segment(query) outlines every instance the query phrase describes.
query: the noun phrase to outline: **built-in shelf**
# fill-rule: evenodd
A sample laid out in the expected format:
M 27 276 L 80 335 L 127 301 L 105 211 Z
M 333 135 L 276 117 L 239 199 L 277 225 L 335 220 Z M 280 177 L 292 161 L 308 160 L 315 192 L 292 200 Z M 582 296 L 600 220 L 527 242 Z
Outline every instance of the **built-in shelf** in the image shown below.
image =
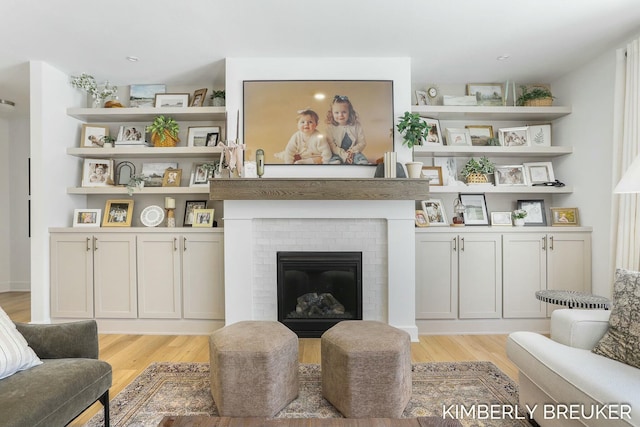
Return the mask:
M 209 156 L 222 153 L 222 148 L 218 147 L 152 147 L 144 146 L 142 147 L 126 147 L 104 148 L 81 148 L 73 147 L 67 148 L 67 154 L 84 158 L 145 158 L 149 157 L 158 158 L 183 158 Z
M 139 195 L 162 194 L 168 195 L 171 194 L 205 194 L 209 193 L 209 187 L 205 185 L 204 186 L 190 187 L 146 187 L 134 190 L 132 194 L 134 196 Z M 127 187 L 122 186 L 108 186 L 104 187 L 73 187 L 67 188 L 67 194 L 74 194 L 97 195 L 101 194 L 110 195 L 117 194 L 128 195 Z
M 414 156 L 459 157 L 481 156 L 498 157 L 554 157 L 566 155 L 573 153 L 573 147 L 558 146 L 542 147 L 513 147 L 491 146 L 442 146 L 438 145 L 428 146 L 413 146 Z
M 438 193 L 491 193 L 514 194 L 565 194 L 574 192 L 571 186 L 558 187 L 546 186 L 490 186 L 480 184 L 482 185 L 438 186 L 430 186 L 429 191 L 431 194 Z
M 550 107 L 513 107 L 467 106 L 432 106 L 428 105 L 424 106 L 420 105 L 411 107 L 412 112 L 418 113 L 422 116 L 443 120 L 461 120 L 466 119 L 471 120 L 522 121 L 551 121 L 572 113 L 571 107 L 562 106 Z
M 94 123 L 107 122 L 151 122 L 156 116 L 161 115 L 170 116 L 176 120 L 191 121 L 226 121 L 226 111 L 225 107 L 188 107 L 178 108 L 168 107 L 166 108 L 70 108 L 66 110 L 68 115 L 84 122 Z

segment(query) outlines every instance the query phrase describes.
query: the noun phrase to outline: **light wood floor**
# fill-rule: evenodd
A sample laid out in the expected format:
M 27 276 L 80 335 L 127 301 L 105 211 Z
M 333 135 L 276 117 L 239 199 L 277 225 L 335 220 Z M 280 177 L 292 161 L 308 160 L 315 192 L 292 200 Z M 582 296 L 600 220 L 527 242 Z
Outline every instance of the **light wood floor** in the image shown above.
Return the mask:
M 113 385 L 110 391 L 111 399 L 115 396 L 151 363 L 164 361 L 179 362 L 209 362 L 208 336 L 163 336 L 141 335 L 103 334 L 99 336 L 100 358 L 110 363 L 113 369 Z M 412 343 L 412 361 L 416 363 L 438 361 L 491 361 L 510 377 L 517 382 L 517 368 L 508 359 L 505 351 L 506 335 L 453 335 L 449 336 L 421 335 L 418 342 Z M 30 322 L 30 294 L 26 292 L 0 293 L 0 305 L 15 322 Z M 320 339 L 300 339 L 299 358 L 301 363 L 320 364 Z M 98 411 L 102 409 L 100 404 L 95 404 L 69 426 L 81 426 Z

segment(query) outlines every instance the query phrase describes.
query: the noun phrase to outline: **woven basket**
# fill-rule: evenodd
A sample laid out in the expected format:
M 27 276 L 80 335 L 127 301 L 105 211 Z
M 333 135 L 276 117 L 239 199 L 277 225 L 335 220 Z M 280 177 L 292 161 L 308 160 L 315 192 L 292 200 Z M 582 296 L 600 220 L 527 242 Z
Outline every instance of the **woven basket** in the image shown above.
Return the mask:
M 469 174 L 466 179 L 468 184 L 481 184 L 488 183 L 488 179 L 486 175 L 484 174 Z
M 161 142 L 160 135 L 156 133 L 152 133 L 151 138 L 154 147 L 175 147 L 180 140 L 177 138 L 174 139 L 169 133 L 168 131 L 164 131 L 165 137 Z
M 524 102 L 524 106 L 540 107 L 547 106 L 551 106 L 553 101 L 554 100 L 550 97 L 545 97 L 547 98 L 540 98 L 536 99 L 528 100 Z

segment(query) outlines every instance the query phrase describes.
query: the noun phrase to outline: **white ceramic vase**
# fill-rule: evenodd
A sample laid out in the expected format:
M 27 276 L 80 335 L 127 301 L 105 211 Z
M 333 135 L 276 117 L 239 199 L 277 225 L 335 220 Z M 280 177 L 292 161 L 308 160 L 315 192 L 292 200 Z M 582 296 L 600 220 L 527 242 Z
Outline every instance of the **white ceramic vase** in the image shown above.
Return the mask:
M 517 226 L 523 226 L 525 225 L 525 221 L 524 218 L 514 218 L 514 225 Z
M 422 174 L 422 169 L 423 163 L 421 162 L 407 162 L 405 165 L 407 169 L 408 177 L 411 178 L 420 178 Z

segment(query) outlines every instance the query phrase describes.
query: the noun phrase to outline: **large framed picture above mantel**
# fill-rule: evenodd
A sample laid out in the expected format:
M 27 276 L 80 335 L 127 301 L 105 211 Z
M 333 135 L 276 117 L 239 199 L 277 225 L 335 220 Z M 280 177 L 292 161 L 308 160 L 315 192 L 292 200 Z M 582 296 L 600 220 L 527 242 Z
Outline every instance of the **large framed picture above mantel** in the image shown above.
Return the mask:
M 247 151 L 254 151 L 260 148 L 265 151 L 265 164 L 279 165 L 375 165 L 377 160 L 383 157 L 385 152 L 393 151 L 393 135 L 391 131 L 394 125 L 393 96 L 393 82 L 389 80 L 270 80 L 266 81 L 243 81 L 244 109 L 243 113 L 244 141 Z

